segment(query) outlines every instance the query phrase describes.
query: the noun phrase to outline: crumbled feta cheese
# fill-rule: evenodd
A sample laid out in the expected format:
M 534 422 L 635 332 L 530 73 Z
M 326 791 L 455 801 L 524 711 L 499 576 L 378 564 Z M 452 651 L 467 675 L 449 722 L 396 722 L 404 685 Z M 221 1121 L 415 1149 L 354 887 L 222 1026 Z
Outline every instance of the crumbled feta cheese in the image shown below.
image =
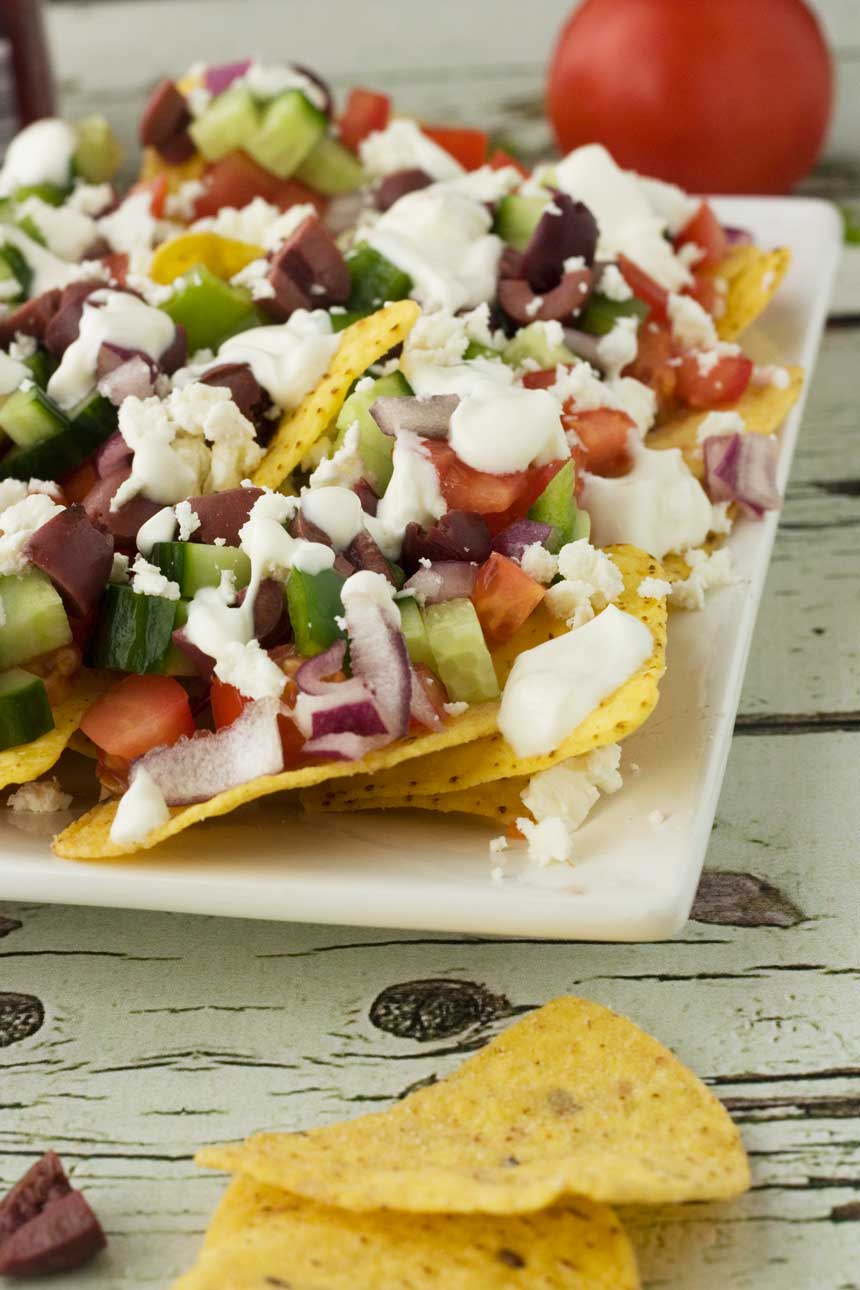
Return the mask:
M 455 179 L 463 174 L 463 167 L 445 150 L 424 134 L 415 121 L 401 118 L 392 120 L 383 130 L 374 131 L 359 144 L 360 159 L 365 170 L 373 177 L 381 177 L 406 169 L 421 169 L 434 180 L 446 180 Z
M 728 548 L 721 548 L 711 553 L 698 549 L 684 551 L 684 558 L 690 568 L 690 573 L 685 580 L 675 583 L 672 588 L 671 599 L 672 603 L 684 609 L 695 610 L 703 608 L 707 592 L 730 584 L 735 581 L 732 566 L 731 553 Z
M 633 292 L 617 265 L 611 262 L 605 266 L 600 277 L 598 287 L 599 293 L 616 302 L 624 302 L 633 298 Z
M 713 349 L 718 345 L 719 339 L 711 315 L 695 300 L 689 296 L 670 293 L 668 303 L 668 311 L 674 338 L 683 349 Z
M 205 192 L 205 186 L 200 179 L 191 179 L 182 183 L 175 192 L 168 194 L 165 200 L 165 212 L 169 217 L 185 221 L 192 220 L 194 213 L 194 209 L 197 199 Z
M 649 823 L 654 826 L 659 826 L 663 824 L 667 818 L 664 812 L 658 809 L 655 809 L 650 812 L 647 817 Z
M 587 755 L 571 758 L 534 775 L 520 797 L 536 821 L 540 822 L 549 817 L 562 818 L 572 834 L 584 822 L 601 793 L 609 795 L 619 790 L 623 783 L 620 771 L 620 745 L 612 744 L 592 751 Z
M 676 253 L 679 260 L 690 270 L 705 257 L 707 253 L 704 248 L 692 242 L 688 242 L 679 248 Z
M 784 367 L 773 365 L 761 365 L 754 368 L 752 379 L 752 384 L 759 387 L 772 386 L 779 389 L 788 389 L 791 383 L 791 373 Z
M 489 845 L 489 851 L 493 854 L 498 854 L 508 849 L 509 843 L 507 837 L 500 835 L 490 840 Z
M 179 502 L 174 509 L 174 513 L 179 526 L 179 541 L 189 541 L 192 534 L 200 528 L 201 522 L 198 515 L 193 509 L 189 500 L 185 499 Z
M 34 337 L 21 332 L 16 332 L 14 337 L 8 348 L 8 356 L 16 362 L 24 362 L 35 354 L 38 348 L 38 343 Z
M 321 460 L 309 477 L 308 484 L 311 489 L 332 485 L 351 488 L 365 475 L 365 467 L 360 452 L 360 428 L 357 419 L 346 430 L 342 443 L 330 458 Z
M 529 318 L 535 318 L 540 311 L 544 302 L 542 296 L 536 296 L 525 305 L 525 312 Z
M 712 510 L 712 517 L 710 531 L 715 534 L 724 535 L 731 532 L 733 525 L 733 517 L 730 510 L 731 505 L 730 501 L 723 501 L 713 505 Z
M 552 582 L 558 571 L 558 557 L 549 551 L 538 541 L 525 547 L 519 562 L 523 571 L 543 585 L 548 585 Z
M 13 481 L 21 487 L 23 495 L 16 489 L 5 488 L 0 496 L 0 505 L 7 497 L 14 499 L 0 513 L 0 574 L 22 574 L 28 565 L 25 549 L 32 535 L 41 527 L 64 509 L 43 492 L 27 493 L 24 481 Z
M 536 824 L 524 817 L 516 819 L 517 825 L 527 841 L 529 858 L 540 867 L 546 867 L 554 863 L 570 864 L 574 856 L 574 847 L 572 833 L 567 823 L 563 818 L 549 816 Z
M 701 446 L 707 438 L 716 435 L 724 435 L 746 432 L 746 422 L 736 411 L 713 411 L 706 415 L 697 428 L 697 444 Z
M 77 260 L 96 242 L 98 235 L 96 224 L 90 216 L 69 206 L 55 207 L 34 195 L 18 205 L 19 216 L 30 218 L 43 237 L 46 245 L 51 252 L 67 260 Z
M 8 797 L 7 804 L 14 812 L 43 813 L 52 813 L 66 810 L 72 802 L 72 795 L 62 790 L 55 777 L 44 781 L 33 781 L 22 785 Z
M 635 316 L 627 316 L 616 319 L 611 331 L 598 341 L 597 354 L 610 379 L 619 376 L 622 370 L 635 360 L 638 350 L 637 338 L 639 319 Z
M 544 602 L 554 617 L 564 618 L 572 630 L 594 618 L 594 612 L 617 600 L 623 589 L 623 580 L 617 566 L 605 552 L 594 547 L 584 538 L 563 546 L 558 557 L 558 570 L 563 580 L 548 589 Z
M 443 704 L 443 709 L 448 716 L 452 717 L 456 717 L 468 711 L 470 705 L 466 702 L 462 701 L 456 702 L 447 702 Z
M 139 554 L 131 567 L 131 586 L 133 591 L 138 594 L 160 597 L 169 600 L 178 600 L 180 596 L 180 590 L 177 583 L 167 578 L 158 567 L 148 562 L 143 555 Z
M 241 208 L 227 206 L 220 208 L 215 216 L 204 217 L 194 222 L 191 227 L 193 231 L 211 231 L 221 236 L 259 246 L 268 251 L 275 250 L 293 234 L 308 217 L 317 217 L 316 207 L 308 203 L 291 206 L 287 211 L 282 211 L 261 197 L 257 197 Z
M 110 830 L 111 841 L 118 845 L 132 845 L 144 840 L 151 831 L 169 820 L 169 811 L 160 789 L 149 773 L 141 765 L 134 773 L 129 787 L 120 800 Z
M 644 599 L 661 599 L 670 595 L 672 588 L 672 584 L 666 580 L 650 576 L 641 580 L 637 589 L 637 594 Z
M 504 869 L 501 865 L 492 865 L 490 872 L 491 880 L 497 883 L 503 881 L 505 876 Z
M 666 223 L 666 229 L 670 236 L 675 237 L 688 225 L 701 207 L 701 198 L 691 196 L 680 187 L 671 183 L 645 176 L 637 176 L 640 189 L 647 197 L 652 207 Z
M 174 289 L 172 284 L 168 285 L 156 283 L 145 273 L 127 272 L 125 276 L 126 285 L 141 296 L 148 305 L 157 308 L 166 302 L 173 294 Z
M 228 643 L 218 654 L 215 672 L 219 679 L 233 686 L 246 696 L 255 699 L 280 696 L 283 692 L 285 681 L 284 675 L 255 638 L 245 643 L 234 641 Z
M 117 584 L 126 584 L 128 580 L 129 556 L 118 552 L 114 552 L 112 566 L 109 577 L 109 582 Z

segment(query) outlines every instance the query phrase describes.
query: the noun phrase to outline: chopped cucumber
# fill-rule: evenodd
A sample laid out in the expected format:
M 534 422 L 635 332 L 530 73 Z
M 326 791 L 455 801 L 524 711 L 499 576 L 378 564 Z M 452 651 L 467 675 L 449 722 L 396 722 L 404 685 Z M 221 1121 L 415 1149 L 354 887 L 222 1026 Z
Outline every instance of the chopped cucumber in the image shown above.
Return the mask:
M 0 669 L 6 669 L 68 644 L 72 638 L 69 622 L 61 598 L 47 577 L 36 569 L 21 575 L 0 575 L 0 598 L 4 611 L 4 621 L 0 629 Z
M 436 669 L 452 701 L 474 703 L 497 698 L 500 692 L 491 656 L 486 644 L 477 614 L 471 601 L 463 597 L 424 607 L 423 617 L 431 651 L 436 661 Z
M 54 728 L 54 721 L 44 683 L 41 678 L 19 668 L 15 668 L 0 674 L 0 749 L 7 749 L 31 742 Z
M 422 664 L 430 668 L 434 673 L 438 672 L 438 665 L 432 650 L 421 610 L 414 597 L 403 597 L 396 602 L 400 613 L 402 629 L 409 657 L 414 664 Z
M 47 386 L 49 380 L 58 365 L 58 360 L 45 349 L 40 348 L 22 362 L 31 370 L 33 381 L 44 390 Z
M 518 250 L 524 250 L 548 203 L 550 198 L 522 196 L 513 194 L 501 198 L 496 208 L 494 230 L 504 241 Z
M 88 182 L 95 184 L 106 182 L 116 174 L 122 159 L 122 148 L 106 118 L 100 114 L 94 114 L 77 121 L 78 146 L 73 161 L 75 172 Z
M 312 656 L 323 652 L 337 640 L 345 637 L 346 633 L 335 620 L 344 613 L 340 592 L 345 578 L 331 569 L 312 574 L 293 568 L 286 585 L 287 603 L 296 646 L 302 656 Z
M 346 256 L 351 279 L 351 294 L 346 306 L 348 311 L 361 314 L 372 313 L 386 302 L 406 298 L 412 288 L 412 279 L 367 243 L 361 243 Z
M 383 433 L 370 414 L 369 409 L 377 398 L 388 396 L 407 396 L 412 394 L 412 390 L 402 373 L 396 372 L 387 376 L 377 379 L 370 388 L 353 392 L 345 401 L 335 423 L 338 432 L 334 446 L 335 450 L 341 446 L 347 430 L 357 420 L 359 427 L 359 450 L 368 479 L 380 497 L 387 488 L 392 472 L 393 439 Z
M 52 438 L 69 428 L 69 420 L 59 407 L 33 382 L 26 388 L 20 388 L 10 394 L 0 410 L 0 428 L 18 445 L 28 447 Z
M 36 197 L 49 205 L 58 207 L 63 204 L 68 190 L 55 184 L 49 183 L 38 183 L 17 188 L 14 193 L 14 199 L 15 203 L 21 203 L 30 197 Z
M 470 339 L 462 358 L 467 361 L 477 358 L 486 358 L 497 360 L 502 357 L 500 350 Z
M 624 317 L 633 316 L 643 319 L 648 311 L 648 306 L 635 297 L 622 301 L 613 300 L 595 291 L 590 298 L 586 307 L 579 316 L 577 326 L 582 330 L 595 335 L 605 335 L 611 332 L 617 320 Z
M 328 135 L 323 135 L 295 172 L 295 177 L 324 195 L 331 196 L 353 191 L 362 186 L 366 179 L 365 173 L 354 153 Z
M 161 670 L 164 674 L 172 676 L 198 676 L 198 670 L 187 653 L 183 650 L 171 639 Z M 176 611 L 174 622 L 174 631 L 187 623 L 189 603 L 187 600 L 181 599 L 175 603 Z
M 118 425 L 118 409 L 111 401 L 94 390 L 69 412 L 73 429 L 77 435 L 84 438 L 95 447 L 116 430 Z
M 204 264 L 197 264 L 175 282 L 172 296 L 160 306 L 174 321 L 185 328 L 190 355 L 202 348 L 216 349 L 227 337 L 260 323 L 260 319 L 249 292 L 243 288 L 232 286 L 215 275 Z
M 545 544 L 550 552 L 557 554 L 565 544 L 590 535 L 590 518 L 587 512 L 578 510 L 575 498 L 575 464 L 571 458 L 556 474 L 528 511 L 528 518 L 541 523 L 551 524 L 553 530 Z
M 29 297 L 33 278 L 33 272 L 23 255 L 17 247 L 9 243 L 3 243 L 0 247 L 0 280 L 7 280 L 16 279 L 19 289 L 16 296 L 4 295 L 3 299 L 4 303 L 23 300 Z
M 32 241 L 43 247 L 47 245 L 46 239 L 40 230 L 32 216 L 28 214 L 16 220 L 16 226 Z
M 222 571 L 226 570 L 234 574 L 237 587 L 248 586 L 251 574 L 251 563 L 246 553 L 237 547 L 209 545 L 190 542 L 170 541 L 153 544 L 150 560 L 170 579 L 178 583 L 181 595 L 191 599 L 200 588 L 220 585 Z
M 548 324 L 536 321 L 523 328 L 506 344 L 502 354 L 504 361 L 514 367 L 522 366 L 526 359 L 534 360 L 541 369 L 553 368 L 558 364 L 571 364 L 578 361 L 575 354 L 562 342 L 552 343 L 548 337 Z
M 326 131 L 327 117 L 313 105 L 300 90 L 288 90 L 277 97 L 265 108 L 260 125 L 243 143 L 244 148 L 260 165 L 280 178 L 289 177 L 305 159 Z
M 260 114 L 256 103 L 250 91 L 240 86 L 228 89 L 213 99 L 207 108 L 189 127 L 189 132 L 197 148 L 206 160 L 215 161 L 235 150 L 245 148 L 258 130 L 260 123 Z
M 117 427 L 117 411 L 109 402 L 94 392 L 83 400 L 71 414 L 72 420 L 50 437 L 28 445 L 18 444 L 0 458 L 0 477 L 58 479 L 82 463 Z M 8 406 L 8 399 L 2 410 Z
M 172 640 L 178 602 L 161 597 L 138 594 L 126 585 L 109 585 L 106 591 L 90 646 L 87 662 L 92 666 L 142 674 L 163 671 Z

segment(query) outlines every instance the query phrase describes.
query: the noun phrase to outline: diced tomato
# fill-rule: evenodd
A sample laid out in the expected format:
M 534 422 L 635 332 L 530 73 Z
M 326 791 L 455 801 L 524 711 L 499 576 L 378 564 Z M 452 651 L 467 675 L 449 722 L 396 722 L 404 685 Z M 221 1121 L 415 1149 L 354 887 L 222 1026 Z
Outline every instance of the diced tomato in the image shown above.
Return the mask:
M 345 146 L 357 152 L 360 144 L 370 133 L 386 128 L 390 117 L 391 100 L 388 95 L 359 87 L 351 90 L 348 96 L 345 109 L 338 124 L 340 139 Z
M 449 699 L 448 693 L 442 681 L 425 664 L 417 663 L 412 665 L 415 677 L 440 722 L 444 723 L 448 717 L 443 706 Z M 410 720 L 410 733 L 419 733 L 427 728 L 413 716 Z
M 167 174 L 163 172 L 149 181 L 150 193 L 150 212 L 155 219 L 162 219 L 165 213 L 165 205 L 169 190 Z
M 625 280 L 637 298 L 647 304 L 656 318 L 663 319 L 667 316 L 668 292 L 648 274 L 626 256 L 621 253 L 618 257 L 618 266 Z
M 97 482 L 99 477 L 92 462 L 86 462 L 67 475 L 61 480 L 62 491 L 68 503 L 80 503 Z
M 511 638 L 544 597 L 545 592 L 541 584 L 527 574 L 514 561 L 494 551 L 480 568 L 471 598 L 485 635 L 491 643 L 501 643 Z
M 694 299 L 711 315 L 715 316 L 718 303 L 720 299 L 720 294 L 713 276 L 709 270 L 701 273 L 693 273 L 694 281 L 692 285 L 685 288 L 683 294 L 688 295 Z
M 475 170 L 486 163 L 489 149 L 489 137 L 485 132 L 475 129 L 428 125 L 424 124 L 421 128 L 423 133 L 447 152 L 467 170 Z
M 129 675 L 112 688 L 88 709 L 79 725 L 82 730 L 100 749 L 111 755 L 133 760 L 154 747 L 174 744 L 181 736 L 194 734 L 194 723 L 186 691 L 176 679 L 159 675 Z
M 529 170 L 520 162 L 503 149 L 497 148 L 490 155 L 487 163 L 491 169 L 498 170 L 508 167 L 513 167 L 526 179 L 529 175 Z
M 753 373 L 753 362 L 741 354 L 720 355 L 713 367 L 706 363 L 704 372 L 700 365 L 702 356 L 692 353 L 682 355 L 677 372 L 676 395 L 683 403 L 692 408 L 705 409 L 736 402 L 748 387 Z
M 432 460 L 440 480 L 440 489 L 450 509 L 468 510 L 486 515 L 506 511 L 517 502 L 525 487 L 527 472 L 518 472 L 506 474 L 494 474 L 475 470 L 461 461 L 446 442 L 427 440 L 424 445 L 425 452 Z
M 652 388 L 656 393 L 660 407 L 670 402 L 674 395 L 677 376 L 677 361 L 674 356 L 672 333 L 667 324 L 658 322 L 652 318 L 644 322 L 638 333 L 638 351 L 635 360 L 624 369 L 624 375 L 631 376 Z
M 100 257 L 101 262 L 106 265 L 112 279 L 121 287 L 125 287 L 129 261 L 128 254 L 121 252 L 111 252 Z
M 210 702 L 214 725 L 217 730 L 230 725 L 239 717 L 249 701 L 237 688 L 221 680 L 217 676 L 213 676 L 210 694 Z
M 278 723 L 284 759 L 284 768 L 289 769 L 296 766 L 302 759 L 302 753 L 305 742 L 305 737 L 298 728 L 293 719 L 288 714 L 279 714 Z
M 310 202 L 322 213 L 325 206 L 325 199 L 306 185 L 295 179 L 282 180 L 259 165 L 240 150 L 228 154 L 208 169 L 203 176 L 204 192 L 195 200 L 194 213 L 196 218 L 215 214 L 223 207 L 243 207 L 259 196 L 282 210 L 300 203 Z
M 729 251 L 728 239 L 711 206 L 707 201 L 703 200 L 696 213 L 674 240 L 676 248 L 692 243 L 701 248 L 705 253 L 704 257 L 696 262 L 695 269 L 717 266 L 727 255 Z
M 572 453 L 578 467 L 598 475 L 613 476 L 625 473 L 630 464 L 628 447 L 630 430 L 635 429 L 635 422 L 628 414 L 618 409 L 602 408 L 581 411 L 565 409 L 562 419 L 565 429 L 574 431 L 581 444 L 572 446 Z
M 556 383 L 557 377 L 555 368 L 530 371 L 524 372 L 521 379 L 524 387 L 532 389 L 545 389 L 550 387 Z

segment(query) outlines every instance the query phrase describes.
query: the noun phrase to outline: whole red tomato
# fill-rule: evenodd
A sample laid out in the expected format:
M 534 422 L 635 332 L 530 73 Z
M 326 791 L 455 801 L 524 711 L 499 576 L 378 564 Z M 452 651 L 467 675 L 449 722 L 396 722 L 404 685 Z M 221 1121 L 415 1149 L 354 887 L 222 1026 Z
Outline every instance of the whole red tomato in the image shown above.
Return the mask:
M 804 0 L 585 0 L 563 28 L 550 65 L 547 109 L 561 150 L 592 142 L 603 142 L 621 165 L 674 182 L 696 192 L 783 193 L 808 172 L 818 156 L 827 127 L 832 99 L 832 70 L 829 52 L 816 19 Z

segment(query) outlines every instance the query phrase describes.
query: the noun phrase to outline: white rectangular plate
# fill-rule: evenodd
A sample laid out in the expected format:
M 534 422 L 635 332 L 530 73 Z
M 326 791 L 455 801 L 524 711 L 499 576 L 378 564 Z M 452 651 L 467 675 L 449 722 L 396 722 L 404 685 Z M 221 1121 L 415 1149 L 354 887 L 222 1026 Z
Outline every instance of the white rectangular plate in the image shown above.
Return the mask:
M 303 818 L 271 798 L 190 831 L 147 854 L 122 862 L 88 864 L 59 860 L 50 853 L 49 819 L 0 812 L 0 897 L 5 898 L 339 924 L 589 940 L 650 940 L 672 935 L 686 921 L 702 867 L 730 745 L 743 676 L 779 515 L 771 512 L 761 523 L 740 523 L 730 540 L 739 582 L 715 594 L 703 612 L 672 616 L 668 668 L 657 711 L 640 733 L 624 744 L 624 789 L 599 803 L 578 835 L 579 864 L 571 869 L 490 880 L 489 826 L 461 818 L 394 812 Z M 841 231 L 834 209 L 821 201 L 794 199 L 724 199 L 717 204 L 724 222 L 749 228 L 763 246 L 788 245 L 794 254 L 791 269 L 766 317 L 744 343 L 758 362 L 800 363 L 811 375 L 838 259 Z M 804 408 L 801 400 L 781 431 L 780 485 L 785 485 Z M 661 825 L 648 820 L 654 810 L 666 814 Z

